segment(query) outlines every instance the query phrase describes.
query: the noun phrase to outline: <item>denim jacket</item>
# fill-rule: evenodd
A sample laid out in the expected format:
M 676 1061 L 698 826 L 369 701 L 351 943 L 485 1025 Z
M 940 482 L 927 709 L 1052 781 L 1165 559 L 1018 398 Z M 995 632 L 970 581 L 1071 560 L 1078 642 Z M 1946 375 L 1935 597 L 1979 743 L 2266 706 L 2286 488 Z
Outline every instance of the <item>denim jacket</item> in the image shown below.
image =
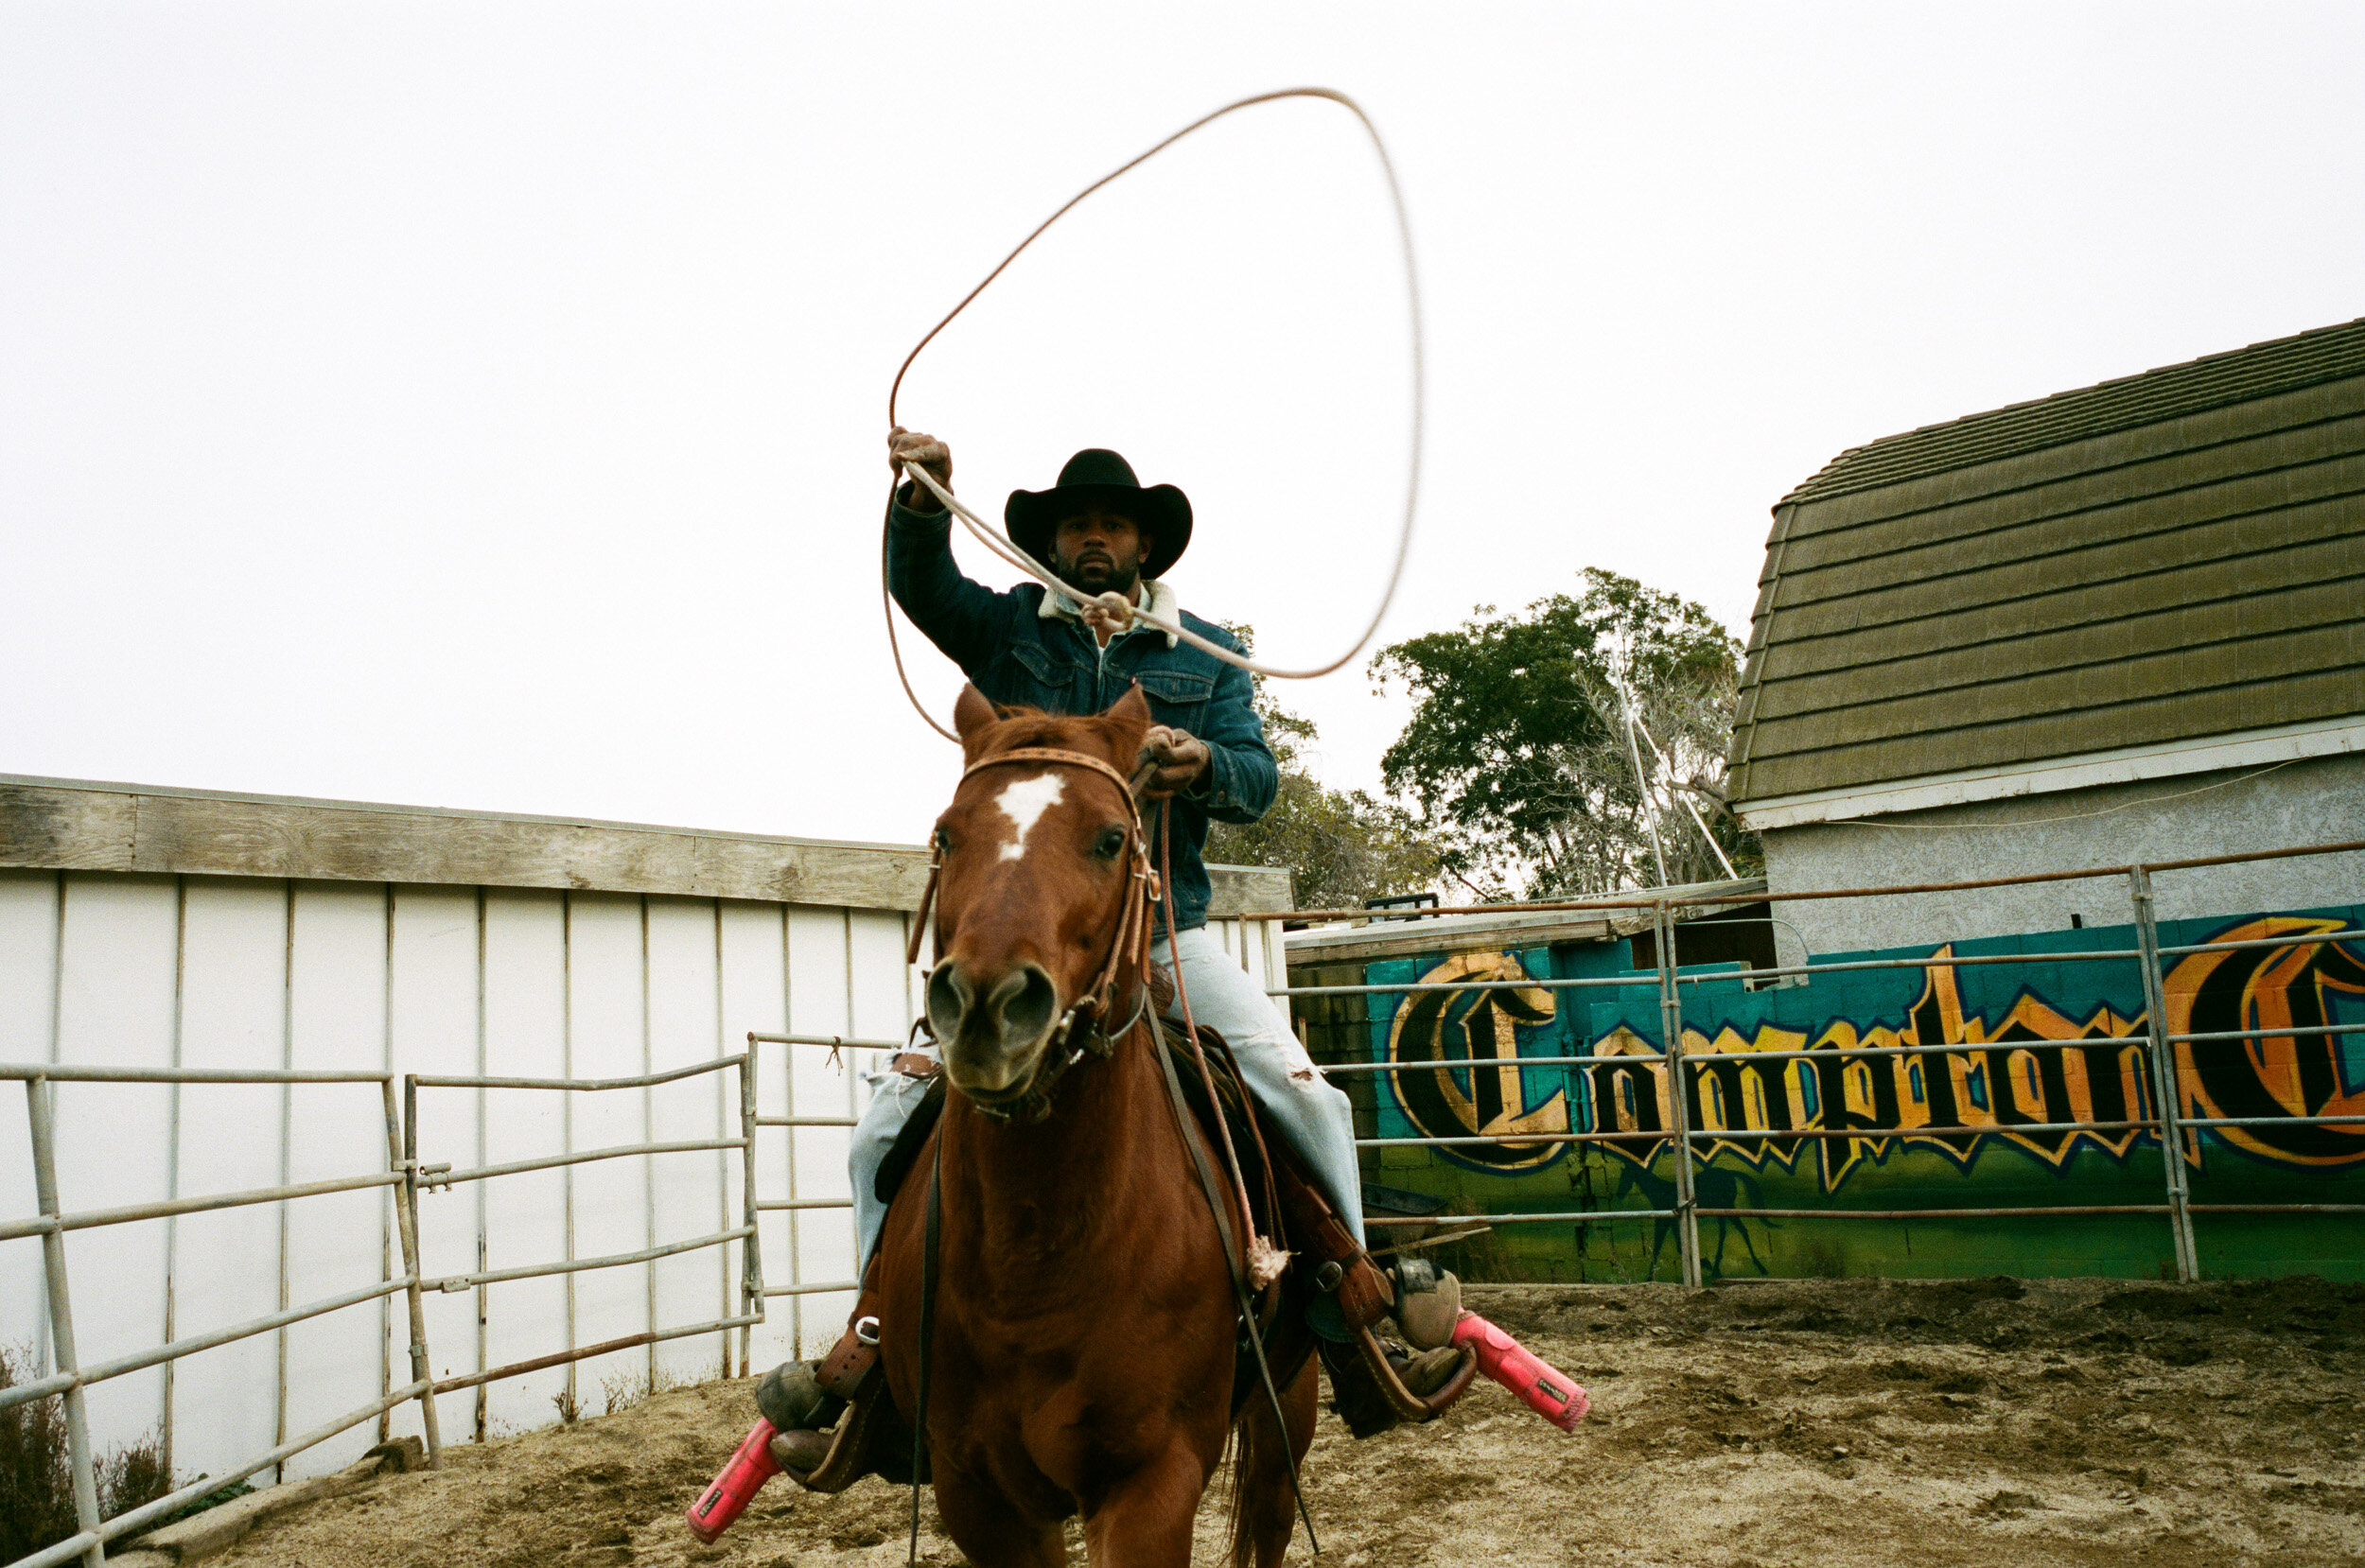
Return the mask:
M 918 626 L 991 702 L 1030 706 L 1064 715 L 1101 713 L 1138 682 L 1157 723 L 1187 732 L 1208 744 L 1211 769 L 1190 793 L 1172 797 L 1172 897 L 1178 932 L 1204 926 L 1211 889 L 1202 852 L 1212 819 L 1245 825 L 1262 817 L 1276 796 L 1277 766 L 1253 706 L 1253 684 L 1247 672 L 1144 626 L 1113 636 L 1104 651 L 1074 616 L 1043 613 L 1045 588 L 1030 582 L 999 593 L 963 576 L 950 552 L 950 514 L 916 514 L 897 502 L 889 510 L 888 582 L 893 597 Z M 1182 611 L 1180 622 L 1208 640 L 1237 650 L 1238 642 L 1220 628 Z

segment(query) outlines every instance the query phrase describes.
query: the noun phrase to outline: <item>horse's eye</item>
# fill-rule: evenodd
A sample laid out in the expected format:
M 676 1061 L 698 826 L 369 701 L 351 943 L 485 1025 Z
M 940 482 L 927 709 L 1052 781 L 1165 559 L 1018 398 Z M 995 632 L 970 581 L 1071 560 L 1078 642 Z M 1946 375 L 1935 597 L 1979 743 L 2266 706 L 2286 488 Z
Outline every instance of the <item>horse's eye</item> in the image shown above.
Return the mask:
M 952 847 L 949 830 L 940 823 L 934 829 L 931 841 L 933 849 L 939 855 L 949 853 Z
M 1121 853 L 1126 845 L 1128 836 L 1124 828 L 1116 826 L 1111 826 L 1103 828 L 1095 843 L 1093 852 L 1097 859 L 1113 860 Z

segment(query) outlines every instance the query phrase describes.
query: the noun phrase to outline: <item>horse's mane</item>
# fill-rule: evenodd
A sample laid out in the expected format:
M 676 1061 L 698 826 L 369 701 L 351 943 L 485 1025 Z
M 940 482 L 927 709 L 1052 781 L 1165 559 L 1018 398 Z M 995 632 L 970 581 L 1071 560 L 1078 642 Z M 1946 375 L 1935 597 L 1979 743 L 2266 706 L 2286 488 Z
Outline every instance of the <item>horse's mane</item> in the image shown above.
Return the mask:
M 996 706 L 998 721 L 978 755 L 991 755 L 1029 746 L 1075 750 L 1077 741 L 1091 739 L 1104 744 L 1085 748 L 1096 752 L 1104 748 L 1108 732 L 1100 715 L 1060 715 L 1024 705 Z
M 965 688 L 955 706 L 955 721 L 970 771 L 994 758 L 1021 749 L 1077 753 L 1116 769 L 1129 770 L 1136 766 L 1143 742 L 1153 723 L 1147 698 L 1136 685 L 1105 712 L 1094 714 L 1057 714 L 1032 706 L 991 704 L 972 686 Z

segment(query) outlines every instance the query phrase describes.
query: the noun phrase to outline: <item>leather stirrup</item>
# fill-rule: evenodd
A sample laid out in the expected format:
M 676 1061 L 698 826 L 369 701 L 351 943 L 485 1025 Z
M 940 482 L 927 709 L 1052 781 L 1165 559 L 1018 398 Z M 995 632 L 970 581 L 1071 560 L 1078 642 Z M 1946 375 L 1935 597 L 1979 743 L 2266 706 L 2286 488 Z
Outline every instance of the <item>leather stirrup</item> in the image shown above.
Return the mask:
M 1349 1330 L 1360 1332 L 1384 1319 L 1395 1303 L 1395 1294 L 1385 1274 L 1370 1260 L 1358 1239 L 1351 1234 L 1329 1203 L 1285 1148 L 1271 1162 L 1289 1245 L 1312 1263 L 1311 1282 L 1316 1289 L 1333 1298 Z
M 878 1468 L 871 1460 L 869 1451 L 881 1432 L 881 1405 L 892 1403 L 887 1398 L 884 1368 L 874 1362 L 833 1430 L 831 1444 L 821 1462 L 808 1474 L 790 1470 L 785 1472 L 808 1490 L 823 1493 L 837 1493 Z
M 876 1408 L 885 1385 L 877 1340 L 863 1338 L 858 1325 L 876 1320 L 861 1315 L 867 1296 L 857 1303 L 855 1315 L 831 1352 L 815 1365 L 814 1381 L 822 1393 L 844 1403 L 845 1407 L 832 1431 L 831 1443 L 821 1462 L 811 1472 L 786 1472 L 800 1486 L 817 1492 L 838 1492 L 873 1468 L 865 1461 L 878 1418 Z
M 1475 1350 L 1467 1346 L 1457 1347 L 1459 1360 L 1455 1370 L 1435 1392 L 1425 1397 L 1411 1392 L 1395 1372 L 1384 1350 L 1368 1327 L 1354 1328 L 1353 1349 L 1392 1409 L 1405 1421 L 1425 1422 L 1437 1419 L 1467 1390 L 1479 1368 Z

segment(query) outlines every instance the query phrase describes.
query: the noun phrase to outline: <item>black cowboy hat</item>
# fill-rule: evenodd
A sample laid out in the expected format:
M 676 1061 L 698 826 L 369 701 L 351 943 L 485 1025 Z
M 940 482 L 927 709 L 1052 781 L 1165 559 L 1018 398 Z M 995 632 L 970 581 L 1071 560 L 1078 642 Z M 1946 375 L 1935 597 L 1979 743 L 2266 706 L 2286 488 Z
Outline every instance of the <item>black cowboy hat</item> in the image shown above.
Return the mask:
M 1173 484 L 1142 487 L 1130 464 L 1119 453 L 1105 449 L 1085 449 L 1075 454 L 1061 469 L 1056 487 L 1042 492 L 1013 491 L 1006 504 L 1006 530 L 1010 540 L 1048 568 L 1053 568 L 1053 539 L 1059 521 L 1093 506 L 1129 517 L 1150 536 L 1150 548 L 1141 574 L 1146 578 L 1157 578 L 1173 566 L 1187 547 L 1192 532 L 1192 511 L 1186 496 Z

